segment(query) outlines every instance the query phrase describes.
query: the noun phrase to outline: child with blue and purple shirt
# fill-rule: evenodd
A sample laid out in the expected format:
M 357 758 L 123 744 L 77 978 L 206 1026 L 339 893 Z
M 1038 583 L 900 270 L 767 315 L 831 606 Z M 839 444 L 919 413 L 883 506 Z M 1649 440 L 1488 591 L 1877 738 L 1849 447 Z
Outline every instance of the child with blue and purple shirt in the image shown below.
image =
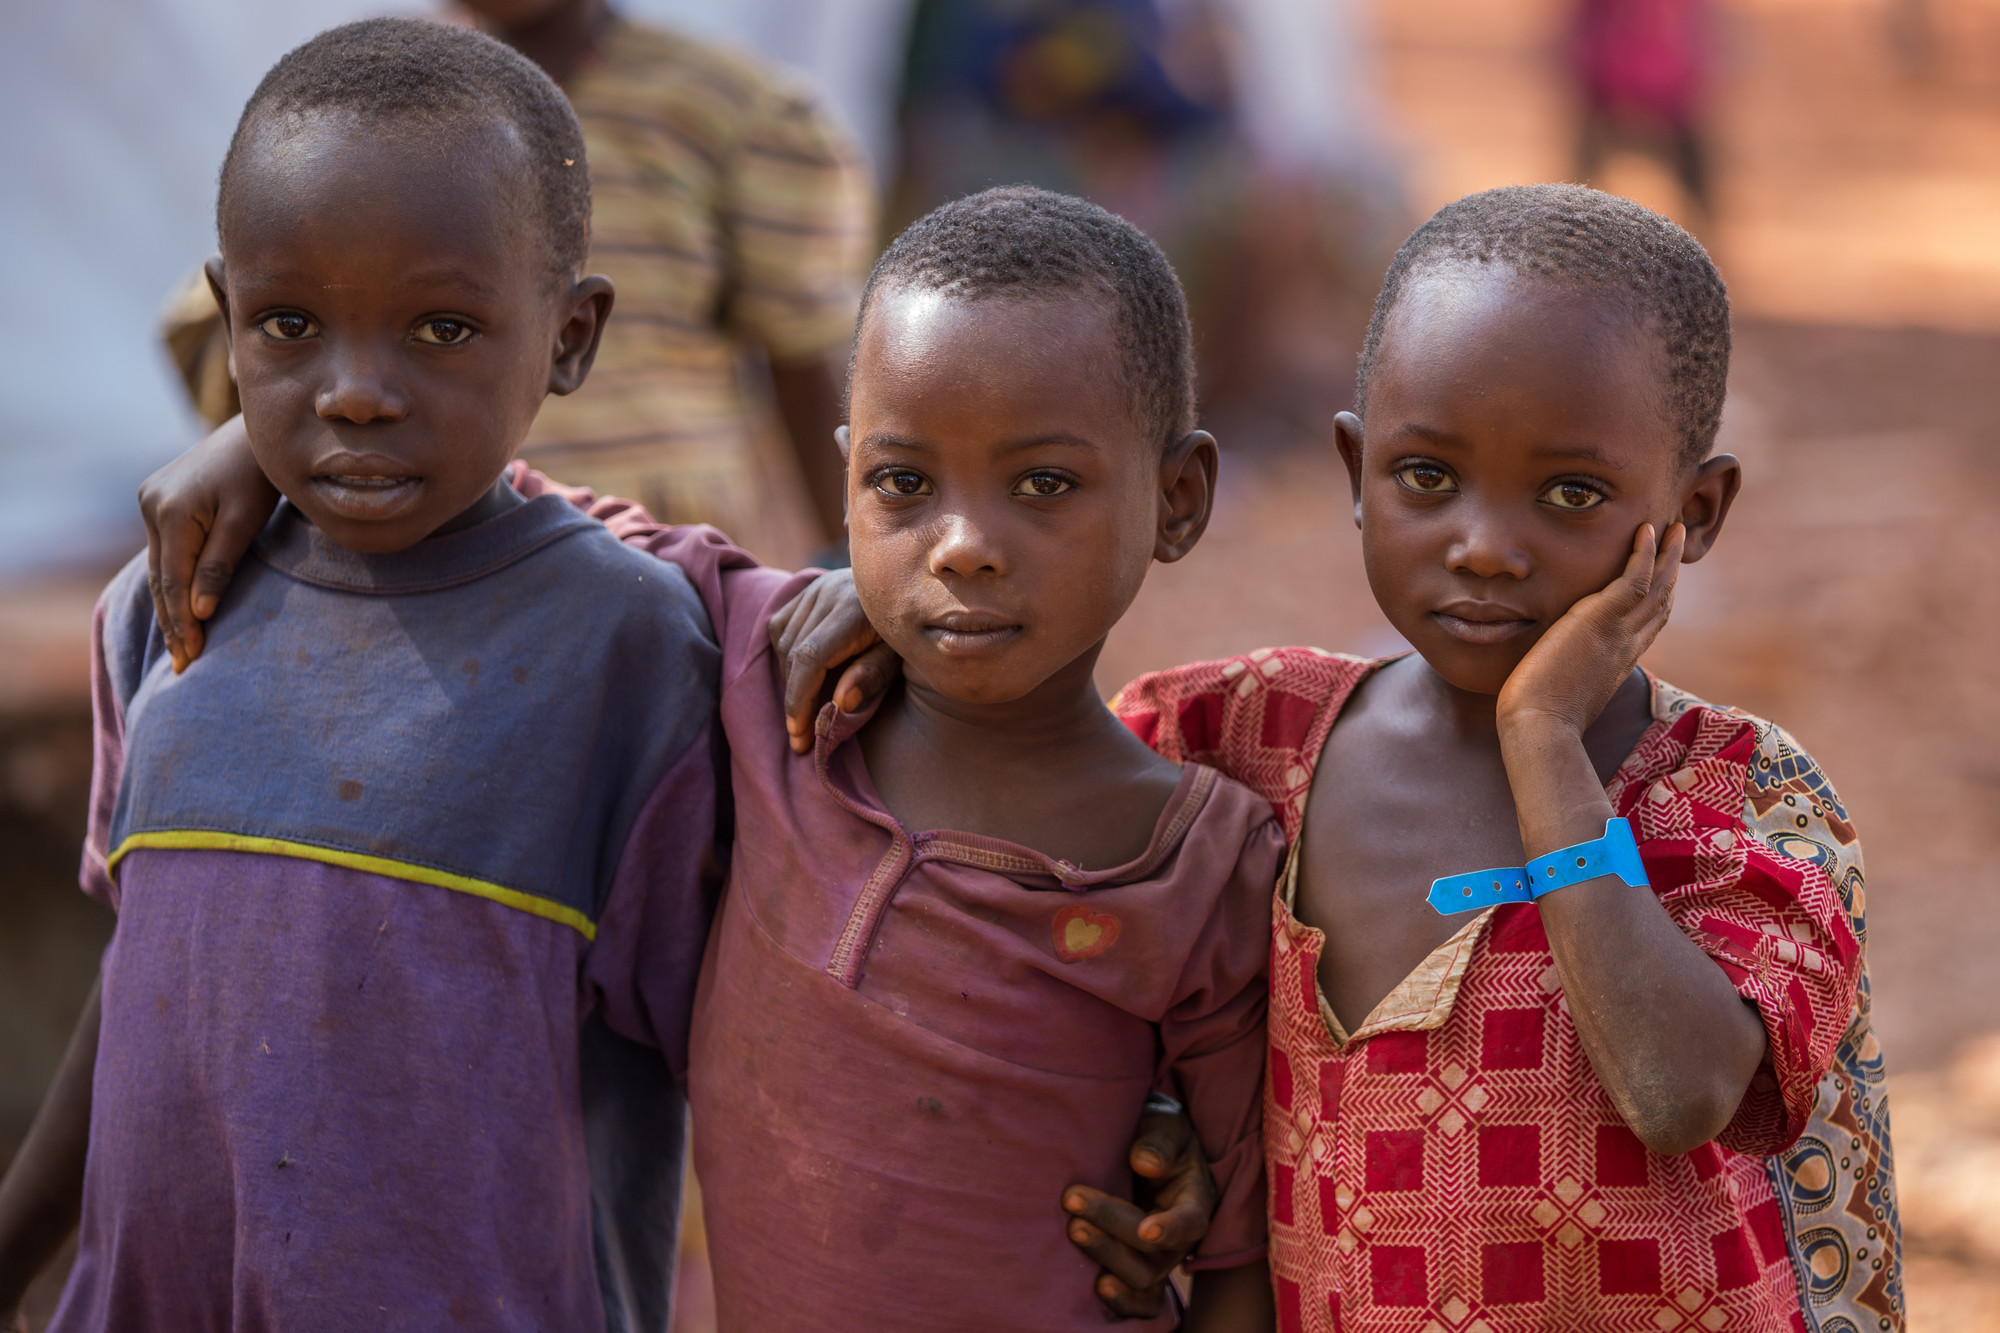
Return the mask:
M 544 398 L 584 382 L 613 296 L 606 279 L 579 277 L 588 246 L 589 174 L 575 115 L 544 73 L 500 42 L 446 25 L 385 19 L 332 30 L 280 60 L 249 101 L 220 175 L 220 257 L 211 266 L 257 462 L 285 498 L 223 601 L 198 662 L 170 652 L 155 623 L 142 556 L 115 578 L 98 606 L 93 649 L 97 751 L 83 883 L 120 916 L 103 967 L 91 1089 L 78 1256 L 55 1328 L 615 1328 L 664 1326 L 678 1223 L 688 1016 L 715 892 L 717 643 L 681 571 L 629 548 L 556 496 L 524 501 L 502 475 Z M 52 1132 L 81 1133 L 80 1116 L 43 1115 Z

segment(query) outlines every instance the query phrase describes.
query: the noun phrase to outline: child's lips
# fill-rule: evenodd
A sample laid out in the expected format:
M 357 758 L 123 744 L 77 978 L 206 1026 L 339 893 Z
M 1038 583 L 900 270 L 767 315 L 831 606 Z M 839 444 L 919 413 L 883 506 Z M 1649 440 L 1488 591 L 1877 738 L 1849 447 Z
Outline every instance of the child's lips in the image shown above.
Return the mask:
M 422 479 L 414 476 L 383 473 L 321 473 L 311 476 L 310 485 L 316 496 L 330 509 L 342 518 L 358 521 L 377 521 L 397 515 L 414 502 L 422 486 Z
M 940 651 L 951 656 L 974 656 L 995 651 L 1009 643 L 1021 633 L 1022 626 L 993 615 L 969 612 L 955 612 L 939 617 L 925 626 L 925 633 Z
M 1464 643 L 1487 646 L 1503 643 L 1534 628 L 1535 620 L 1501 604 L 1461 601 L 1430 612 L 1431 618 L 1448 635 Z

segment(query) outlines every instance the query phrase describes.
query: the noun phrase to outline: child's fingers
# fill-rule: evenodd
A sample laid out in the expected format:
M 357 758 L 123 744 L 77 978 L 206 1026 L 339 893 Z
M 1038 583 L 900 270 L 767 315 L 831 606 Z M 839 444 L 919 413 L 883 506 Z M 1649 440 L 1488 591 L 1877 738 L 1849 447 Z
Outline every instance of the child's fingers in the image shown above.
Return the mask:
M 1653 575 L 1658 549 L 1655 529 L 1651 523 L 1640 525 L 1634 537 L 1632 548 L 1621 576 L 1620 584 L 1630 603 L 1627 610 L 1643 601 L 1654 582 Z
M 1162 1201 L 1158 1209 L 1142 1218 L 1137 1227 L 1137 1236 L 1142 1243 L 1163 1254 L 1179 1257 L 1192 1252 L 1206 1235 L 1217 1202 L 1212 1194 L 1205 1197 L 1191 1193 L 1170 1201 Z
M 1140 1118 L 1139 1131 L 1129 1151 L 1129 1165 L 1135 1173 L 1156 1181 L 1187 1167 L 1200 1153 L 1190 1117 L 1184 1112 L 1147 1110 Z
M 782 656 L 786 650 L 786 639 L 791 626 L 795 623 L 800 604 L 810 591 L 810 586 L 774 613 L 767 627 L 768 638 L 773 648 Z
M 833 699 L 840 709 L 847 712 L 856 712 L 885 692 L 898 676 L 901 662 L 887 643 L 877 643 L 858 656 L 845 668 L 835 689 Z
M 769 639 L 782 661 L 789 656 L 797 640 L 817 622 L 818 596 L 824 580 L 815 580 L 804 588 L 774 614 L 768 628 Z
M 202 632 L 194 613 L 192 589 L 202 553 L 209 538 L 209 525 L 197 516 L 178 511 L 148 514 L 148 582 L 157 619 L 177 673 L 200 653 Z
M 1686 527 L 1677 521 L 1668 528 L 1664 540 L 1659 543 L 1648 577 L 1649 582 L 1645 595 L 1633 610 L 1642 627 L 1650 628 L 1655 634 L 1664 625 L 1670 611 L 1686 537 Z
M 826 663 L 816 667 L 796 665 L 799 660 L 794 654 L 786 654 L 783 659 L 787 664 L 784 706 L 786 728 L 791 748 L 795 753 L 806 753 L 811 749 L 814 719 L 818 711 L 818 700 L 828 669 Z
M 1104 1272 L 1099 1275 L 1094 1288 L 1101 1302 L 1113 1313 L 1123 1318 L 1157 1318 L 1164 1306 L 1164 1281 L 1136 1292 L 1113 1274 Z
M 1118 1231 L 1130 1232 L 1129 1222 L 1115 1231 L 1083 1216 L 1072 1216 L 1065 1226 L 1068 1239 L 1108 1273 L 1115 1277 L 1127 1288 L 1140 1295 L 1166 1278 L 1179 1261 L 1179 1255 L 1161 1255 L 1132 1243 Z M 1099 1202 L 1120 1205 L 1136 1218 L 1137 1210 L 1123 1201 L 1106 1199 Z
M 1150 1214 L 1129 1201 L 1079 1184 L 1063 1192 L 1063 1208 L 1072 1215 L 1072 1238 L 1082 1243 L 1084 1233 L 1073 1227 L 1078 1220 L 1142 1257 L 1146 1279 L 1169 1272 L 1204 1238 L 1214 1200 L 1187 1198 Z M 1136 1271 L 1119 1270 L 1129 1277 Z
M 160 572 L 162 558 L 159 537 L 149 526 L 147 537 L 148 545 L 147 553 L 148 565 L 147 582 L 157 622 L 170 655 L 175 673 L 184 671 L 188 663 L 182 644 L 182 633 L 180 619 Z

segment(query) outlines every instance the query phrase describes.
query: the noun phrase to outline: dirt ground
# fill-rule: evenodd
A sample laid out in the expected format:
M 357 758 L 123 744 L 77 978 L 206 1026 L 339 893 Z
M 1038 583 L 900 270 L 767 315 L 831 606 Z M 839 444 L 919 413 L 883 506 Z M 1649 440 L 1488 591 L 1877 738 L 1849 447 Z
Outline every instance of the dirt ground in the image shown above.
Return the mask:
M 1745 460 L 1747 488 L 1714 555 L 1685 573 L 1675 617 L 1648 664 L 1684 688 L 1779 720 L 1819 759 L 1838 785 L 1867 845 L 1870 956 L 1880 1032 L 1889 1058 L 1915 1333 L 2000 1331 L 2000 1041 L 2000 810 L 2000 696 L 1991 688 L 2000 642 L 2000 236 L 2000 0 L 1731 0 L 1718 10 L 1722 68 L 1715 124 L 1719 209 L 1699 230 L 1724 267 L 1739 312 L 1737 353 L 1722 446 Z M 79 806 L 81 669 L 90 593 L 75 582 L 0 592 L 0 833 L 0 1142 L 15 1142 L 56 1059 L 107 923 L 71 889 Z M 1107 651 L 1099 677 L 1109 689 L 1145 669 L 1287 641 L 1375 654 L 1398 646 L 1365 588 L 1344 480 L 1326 438 L 1310 433 L 1227 450 L 1221 502 L 1210 536 L 1185 564 L 1157 571 Z M 1377 0 L 1375 77 L 1416 216 L 1473 188 L 1568 175 L 1569 110 L 1553 62 L 1560 0 Z M 1687 217 L 1661 169 L 1629 158 L 1613 163 L 1606 185 Z M 696 1257 L 679 1328 L 711 1329 Z

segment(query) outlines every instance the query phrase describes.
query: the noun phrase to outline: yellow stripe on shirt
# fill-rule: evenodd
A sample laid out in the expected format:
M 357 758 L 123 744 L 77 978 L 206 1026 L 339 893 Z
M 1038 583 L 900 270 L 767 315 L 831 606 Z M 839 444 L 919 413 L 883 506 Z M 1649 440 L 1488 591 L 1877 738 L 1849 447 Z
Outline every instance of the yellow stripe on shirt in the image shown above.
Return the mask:
M 118 864 L 129 852 L 143 848 L 177 850 L 216 850 L 287 856 L 338 866 L 407 881 L 427 884 L 486 899 L 572 928 L 592 941 L 598 928 L 586 915 L 561 903 L 489 882 L 407 862 L 281 839 L 203 830 L 163 830 L 135 833 L 126 838 L 107 860 L 106 872 L 114 872 Z

